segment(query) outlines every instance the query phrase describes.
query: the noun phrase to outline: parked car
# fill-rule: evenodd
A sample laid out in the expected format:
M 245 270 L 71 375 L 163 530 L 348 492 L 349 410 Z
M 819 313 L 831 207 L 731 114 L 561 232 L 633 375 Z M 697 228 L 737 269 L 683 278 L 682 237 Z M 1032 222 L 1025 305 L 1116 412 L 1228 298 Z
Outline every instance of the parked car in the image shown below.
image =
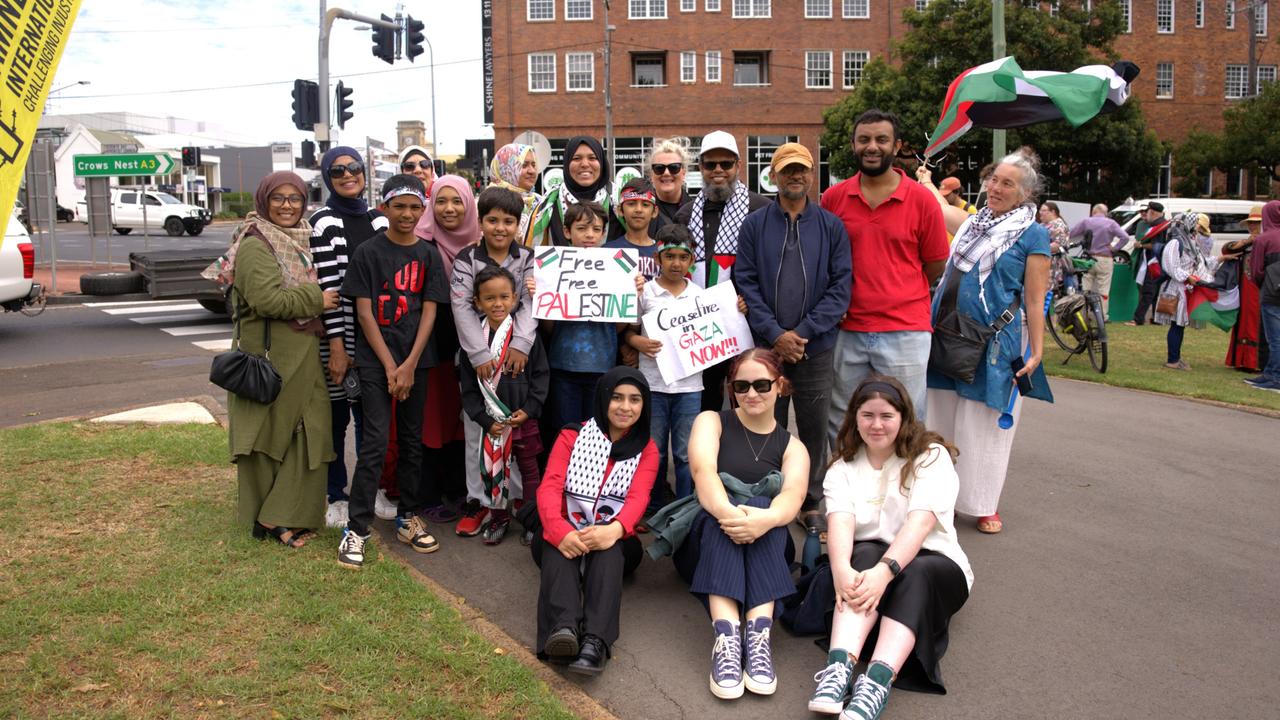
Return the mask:
M 31 306 L 43 306 L 43 288 L 33 280 L 34 274 L 34 249 L 26 229 L 14 213 L 7 223 L 3 242 L 0 246 L 0 306 L 6 311 L 19 311 Z
M 1111 210 L 1110 215 L 1127 233 L 1132 234 L 1140 217 L 1139 209 L 1154 201 L 1162 203 L 1166 218 L 1181 212 L 1203 213 L 1209 216 L 1211 232 L 1216 253 L 1226 242 L 1247 238 L 1248 234 L 1244 223 L 1255 201 L 1205 198 L 1149 198 L 1136 201 L 1129 201 Z M 1132 251 L 1132 241 L 1124 250 Z
M 163 228 L 169 236 L 178 237 L 185 233 L 198 236 L 212 219 L 212 213 L 204 208 L 186 204 L 167 192 L 149 191 L 144 193 L 137 189 L 115 188 L 112 192 L 112 226 L 116 232 L 123 235 L 144 226 L 144 209 L 145 205 L 146 224 Z

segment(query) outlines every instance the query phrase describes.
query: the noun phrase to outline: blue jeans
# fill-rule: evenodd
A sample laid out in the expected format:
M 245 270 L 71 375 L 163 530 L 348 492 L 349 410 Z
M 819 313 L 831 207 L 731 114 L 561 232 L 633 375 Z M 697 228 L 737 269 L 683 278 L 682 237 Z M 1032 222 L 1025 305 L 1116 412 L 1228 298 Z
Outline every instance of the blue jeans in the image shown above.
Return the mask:
M 1167 364 L 1177 363 L 1181 358 L 1181 349 L 1184 339 L 1185 327 L 1180 325 L 1175 321 L 1171 321 L 1169 325 L 1166 338 L 1167 350 Z
M 1261 309 L 1264 330 L 1269 349 L 1269 357 L 1266 366 L 1263 370 L 1263 376 L 1274 382 L 1280 382 L 1280 305 L 1275 305 L 1263 303 Z
M 931 333 L 923 331 L 862 332 L 841 330 L 838 336 L 833 363 L 834 379 L 828 421 L 830 448 L 837 448 L 837 437 L 853 393 L 859 384 L 868 374 L 875 373 L 893 377 L 900 381 L 909 393 L 917 417 L 923 424 L 926 413 L 926 374 L 931 345 Z
M 554 397 L 559 416 L 558 428 L 571 424 L 580 424 L 593 417 L 596 385 L 603 373 L 584 373 L 551 369 L 550 374 L 550 391 Z
M 701 407 L 701 392 L 672 393 L 652 392 L 651 397 L 651 438 L 658 447 L 660 459 L 658 476 L 661 480 L 654 484 L 649 503 L 649 509 L 657 509 L 666 503 L 666 485 L 661 479 L 665 478 L 668 454 L 668 438 L 675 469 L 675 499 L 687 497 L 693 493 L 692 477 L 688 461 L 688 442 L 693 422 Z

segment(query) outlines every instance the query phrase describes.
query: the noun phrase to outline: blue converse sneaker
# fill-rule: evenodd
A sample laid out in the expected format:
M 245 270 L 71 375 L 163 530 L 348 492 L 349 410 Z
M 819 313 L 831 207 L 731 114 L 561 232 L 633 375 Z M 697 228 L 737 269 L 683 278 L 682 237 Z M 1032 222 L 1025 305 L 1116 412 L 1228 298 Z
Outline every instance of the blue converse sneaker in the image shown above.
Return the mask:
M 366 543 L 371 535 L 360 535 L 349 528 L 344 529 L 338 550 L 338 562 L 343 567 L 358 570 L 362 568 L 364 561 Z
M 845 700 L 849 693 L 852 674 L 852 665 L 846 661 L 836 661 L 832 662 L 813 677 L 818 686 L 809 700 L 808 707 L 810 712 L 834 715 L 839 714 L 843 708 Z
M 770 634 L 773 620 L 769 617 L 759 617 L 753 620 L 748 620 L 746 626 L 746 670 L 745 685 L 747 690 L 760 695 L 773 695 L 777 686 L 777 679 L 771 657 Z
M 712 652 L 712 667 L 710 675 L 710 691 L 719 699 L 735 699 L 741 697 L 744 692 L 742 664 L 742 642 L 738 626 L 727 620 L 716 620 L 713 624 L 715 639 Z
M 840 720 L 878 720 L 882 713 L 890 691 L 893 677 L 892 669 L 887 665 L 878 661 L 873 661 L 868 667 L 867 672 L 859 676 L 854 684 L 852 698 L 840 716 Z

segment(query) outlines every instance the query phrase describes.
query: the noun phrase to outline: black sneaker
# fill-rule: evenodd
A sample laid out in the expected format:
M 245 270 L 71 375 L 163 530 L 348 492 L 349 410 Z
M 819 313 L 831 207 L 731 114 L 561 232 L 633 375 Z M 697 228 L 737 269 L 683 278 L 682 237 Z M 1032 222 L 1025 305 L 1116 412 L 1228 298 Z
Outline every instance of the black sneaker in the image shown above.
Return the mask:
M 505 513 L 494 512 L 490 521 L 486 526 L 484 530 L 482 539 L 484 544 L 489 545 L 495 545 L 500 544 L 509 529 L 510 519 Z
M 343 533 L 338 550 L 338 563 L 345 568 L 359 570 L 363 566 L 365 554 L 365 547 L 370 535 L 360 535 L 346 527 Z
M 575 673 L 594 676 L 602 673 L 608 661 L 608 650 L 603 640 L 595 635 L 585 634 L 582 639 L 580 649 L 576 659 L 568 665 L 568 670 Z
M 562 664 L 566 664 L 576 659 L 579 653 L 579 642 L 577 633 L 573 628 L 563 627 L 551 633 L 544 647 L 544 652 L 550 661 Z

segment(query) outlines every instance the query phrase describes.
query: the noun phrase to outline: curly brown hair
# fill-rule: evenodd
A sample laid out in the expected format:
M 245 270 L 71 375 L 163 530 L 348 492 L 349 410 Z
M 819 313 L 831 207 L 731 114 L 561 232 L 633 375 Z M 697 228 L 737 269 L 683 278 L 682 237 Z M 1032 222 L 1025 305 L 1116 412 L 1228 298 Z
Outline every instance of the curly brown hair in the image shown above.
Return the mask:
M 901 471 L 899 490 L 904 495 L 908 495 L 911 488 L 909 483 L 915 471 L 914 460 L 927 452 L 931 444 L 937 443 L 945 447 L 953 463 L 959 454 L 958 449 L 939 434 L 928 430 L 916 415 L 909 394 L 900 381 L 890 376 L 872 374 L 863 379 L 852 394 L 848 408 L 837 437 L 836 450 L 830 463 L 841 459 L 849 463 L 863 446 L 863 441 L 857 427 L 857 412 L 867 401 L 878 398 L 887 402 L 899 412 L 902 418 L 894 446 L 894 454 L 907 460 Z

